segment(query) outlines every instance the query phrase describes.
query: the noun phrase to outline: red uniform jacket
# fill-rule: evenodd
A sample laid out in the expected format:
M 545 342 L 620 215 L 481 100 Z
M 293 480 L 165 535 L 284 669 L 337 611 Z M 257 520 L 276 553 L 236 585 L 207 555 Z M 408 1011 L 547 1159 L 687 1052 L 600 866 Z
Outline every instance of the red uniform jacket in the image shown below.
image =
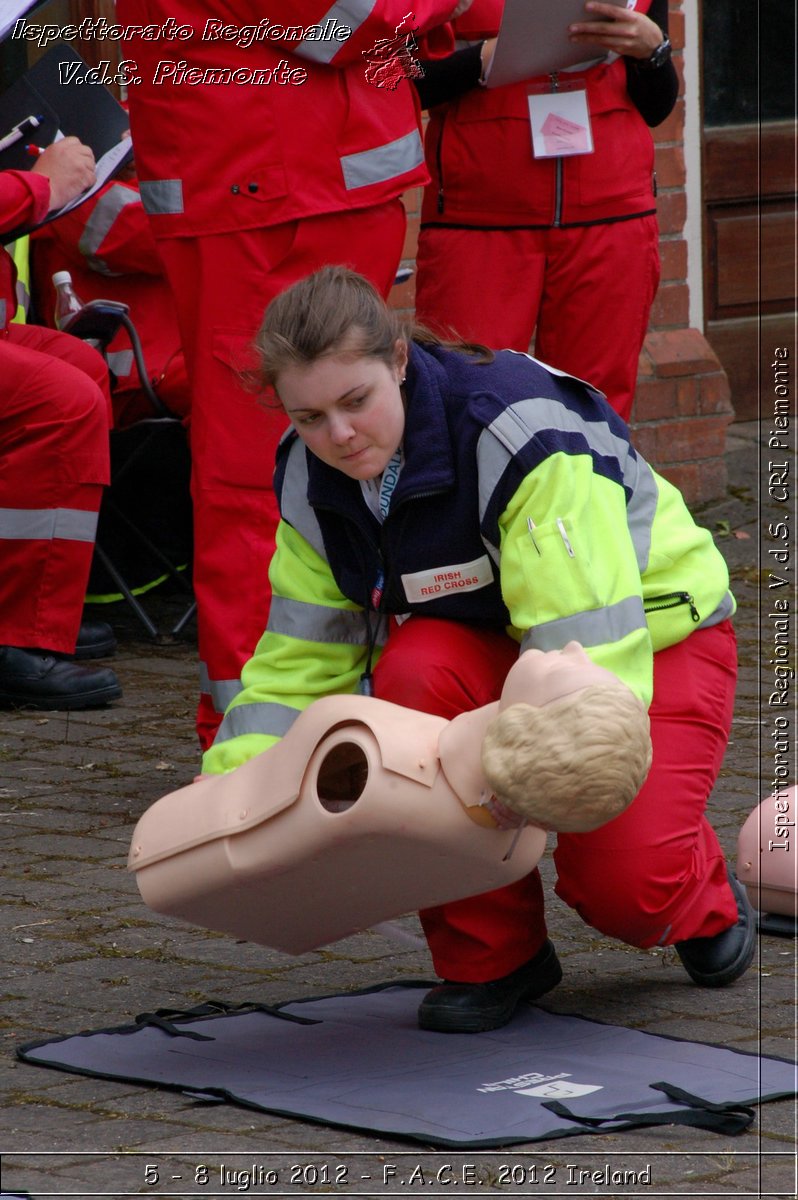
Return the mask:
M 139 36 L 123 45 L 129 61 L 131 122 L 143 199 L 159 237 L 187 236 L 263 227 L 309 216 L 341 212 L 379 204 L 426 180 L 416 97 L 407 78 L 393 78 L 394 87 L 367 80 L 368 56 L 380 39 L 391 39 L 408 14 L 407 0 L 356 0 L 331 10 L 329 0 L 287 0 L 272 7 L 273 21 L 260 0 L 212 0 L 200 6 L 190 0 L 118 0 L 118 20 L 125 25 L 153 23 L 165 33 L 152 41 Z M 418 32 L 445 21 L 453 8 L 452 0 L 414 0 L 412 8 Z M 182 30 L 194 29 L 191 37 L 168 36 L 169 18 Z
M 83 302 L 101 298 L 126 303 L 142 344 L 148 376 L 171 411 L 185 416 L 189 408 L 188 390 L 174 304 L 136 182 L 111 181 L 86 202 L 36 231 L 32 238 L 32 281 L 39 320 L 54 328 L 53 312 L 55 297 L 51 274 L 64 268 L 71 273 L 75 291 Z M 112 391 L 117 426 L 124 426 L 141 416 L 153 415 L 141 392 L 127 333 L 122 329 L 109 346 L 108 363 L 117 380 Z
M 515 85 L 493 88 L 476 87 L 458 99 L 432 109 L 426 137 L 426 159 L 432 180 L 425 193 L 421 221 L 446 225 L 546 227 L 577 225 L 615 220 L 654 212 L 654 145 L 648 128 L 627 93 L 624 61 L 619 59 L 584 70 L 561 72 L 556 82 L 560 88 L 586 88 L 595 152 L 559 158 L 533 158 L 528 103 L 528 94 L 553 90 L 553 77 L 539 76 Z M 472 7 L 455 24 L 456 35 L 469 41 L 496 35 L 501 19 L 503 0 L 474 0 Z M 637 7 L 645 12 L 651 0 L 639 0 Z

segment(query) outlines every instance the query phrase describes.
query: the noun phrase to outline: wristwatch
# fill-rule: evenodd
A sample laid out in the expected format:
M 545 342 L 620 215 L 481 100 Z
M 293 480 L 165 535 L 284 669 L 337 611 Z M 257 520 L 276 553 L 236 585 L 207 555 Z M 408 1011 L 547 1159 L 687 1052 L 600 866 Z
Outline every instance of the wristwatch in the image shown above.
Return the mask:
M 663 33 L 663 40 L 653 51 L 648 59 L 640 59 L 636 60 L 637 69 L 641 71 L 652 71 L 660 68 L 671 58 L 672 46 L 669 37 Z

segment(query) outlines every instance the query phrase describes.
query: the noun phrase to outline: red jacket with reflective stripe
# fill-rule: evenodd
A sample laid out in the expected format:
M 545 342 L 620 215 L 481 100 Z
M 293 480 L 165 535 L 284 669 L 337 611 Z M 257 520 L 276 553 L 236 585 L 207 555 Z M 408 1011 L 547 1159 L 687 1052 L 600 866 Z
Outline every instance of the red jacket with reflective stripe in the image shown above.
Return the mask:
M 408 12 L 408 0 L 354 0 L 330 6 L 329 0 L 287 0 L 274 7 L 280 24 L 265 17 L 261 0 L 212 0 L 200 6 L 190 0 L 117 0 L 118 21 L 124 25 L 155 23 L 161 28 L 168 18 L 195 31 L 189 39 L 137 37 L 120 45 L 122 55 L 133 62 L 129 102 L 138 173 L 146 209 L 155 219 L 156 237 L 185 236 L 268 226 L 299 218 L 356 209 L 383 202 L 426 180 L 416 97 L 407 79 L 399 79 L 395 88 L 375 86 L 366 79 L 367 53 L 379 38 L 392 38 Z M 446 20 L 453 8 L 453 0 L 414 0 L 412 8 L 419 33 Z M 223 40 L 205 35 L 209 20 L 228 28 Z M 266 32 L 246 47 L 248 26 Z M 281 83 L 289 70 L 306 72 Z M 353 32 L 342 40 L 333 36 L 348 29 Z M 313 25 L 329 34 L 319 39 Z M 301 27 L 303 39 L 289 32 Z
M 559 89 L 586 88 L 595 152 L 559 158 L 533 158 L 528 95 L 553 90 L 552 76 L 540 76 L 505 87 L 473 89 L 456 100 L 432 110 L 426 136 L 426 159 L 432 181 L 424 193 L 422 222 L 454 225 L 543 227 L 589 224 L 654 212 L 654 147 L 650 131 L 628 95 L 624 60 L 618 59 L 583 70 L 559 72 L 557 83 Z M 456 35 L 471 41 L 496 35 L 503 11 L 503 0 L 475 0 L 471 8 L 455 24 Z M 638 0 L 637 8 L 646 12 L 651 0 Z
M 159 380 L 164 372 L 179 365 L 172 362 L 180 355 L 179 367 L 182 374 L 182 354 L 174 301 L 166 279 L 156 243 L 135 182 L 113 180 L 82 204 L 36 231 L 31 240 L 32 282 L 41 321 L 54 328 L 53 314 L 55 295 L 51 277 L 56 270 L 69 269 L 76 293 L 83 302 L 101 298 L 126 303 L 141 341 L 149 377 Z M 118 378 L 113 393 L 118 426 L 127 423 L 123 407 L 128 391 L 138 396 L 140 385 L 132 360 L 127 333 L 122 329 L 109 345 L 109 364 Z M 171 391 L 166 399 L 174 411 L 184 414 L 188 408 L 188 398 Z

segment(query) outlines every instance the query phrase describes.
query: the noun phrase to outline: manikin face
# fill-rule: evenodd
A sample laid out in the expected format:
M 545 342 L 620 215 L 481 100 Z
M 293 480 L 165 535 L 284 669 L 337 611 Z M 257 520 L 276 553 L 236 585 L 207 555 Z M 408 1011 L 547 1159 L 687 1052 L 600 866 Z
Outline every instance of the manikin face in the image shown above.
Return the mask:
M 618 678 L 606 669 L 592 663 L 579 643 L 572 641 L 561 650 L 545 652 L 538 650 L 530 650 L 523 653 L 508 674 L 502 693 L 499 708 L 504 709 L 515 703 L 525 703 L 539 707 L 594 684 L 618 684 Z
M 275 386 L 286 413 L 300 437 L 311 452 L 328 465 L 357 480 L 367 480 L 381 475 L 402 441 L 405 421 L 404 406 L 400 389 L 407 362 L 407 345 L 398 339 L 394 363 L 390 366 L 381 359 L 359 355 L 354 337 L 350 346 L 344 343 L 338 353 L 323 357 L 308 365 L 291 365 L 280 374 Z

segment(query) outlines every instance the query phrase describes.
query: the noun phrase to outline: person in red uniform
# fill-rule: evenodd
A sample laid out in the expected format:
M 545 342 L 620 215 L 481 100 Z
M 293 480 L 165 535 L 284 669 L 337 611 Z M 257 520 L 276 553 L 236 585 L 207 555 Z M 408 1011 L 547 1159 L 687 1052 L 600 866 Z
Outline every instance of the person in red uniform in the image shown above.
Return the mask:
M 160 399 L 173 414 L 186 418 L 189 407 L 189 392 L 174 303 L 146 213 L 143 207 L 133 167 L 110 182 L 84 203 L 36 230 L 31 239 L 32 282 L 39 320 L 54 329 L 55 292 L 51 276 L 58 270 L 70 270 L 76 294 L 85 302 L 102 298 L 127 304 L 142 345 L 148 375 Z M 115 426 L 120 429 L 152 414 L 152 407 L 142 391 L 127 333 L 122 328 L 109 345 L 106 359 L 114 378 L 112 393 Z
M 10 255 L 0 249 L 0 589 L 0 706 L 48 709 L 78 709 L 104 704 L 122 695 L 117 678 L 110 668 L 85 665 L 60 656 L 95 657 L 114 648 L 113 636 L 108 625 L 81 621 L 103 486 L 108 482 L 110 404 L 107 369 L 100 355 L 78 339 L 43 328 L 9 323 L 16 308 L 16 271 Z M 41 221 L 51 209 L 61 207 L 92 184 L 95 176 L 93 152 L 71 136 L 48 147 L 29 171 L 0 171 L 0 232 Z
M 560 72 L 501 87 L 481 87 L 502 16 L 504 0 L 477 0 L 453 26 L 455 36 L 471 44 L 441 61 L 425 62 L 426 78 L 416 84 L 430 116 L 426 137 L 426 158 L 432 179 L 424 194 L 417 264 L 417 319 L 436 330 L 454 330 L 465 339 L 527 352 L 534 333 L 536 357 L 597 386 L 626 421 L 631 414 L 639 359 L 660 272 L 654 174 L 654 147 L 648 126 L 659 124 L 670 113 L 679 90 L 667 36 L 667 0 L 638 0 L 633 9 L 587 2 L 584 22 L 571 27 L 571 41 L 601 46 L 606 56 Z M 592 136 L 593 152 L 539 156 L 550 148 L 531 141 L 532 111 L 556 91 L 579 95 Z
M 210 744 L 226 707 L 239 688 L 240 672 L 265 625 L 270 599 L 267 574 L 278 516 L 272 485 L 274 454 L 286 421 L 275 411 L 266 411 L 241 384 L 253 337 L 268 301 L 292 282 L 325 263 L 347 262 L 387 295 L 402 253 L 406 220 L 400 194 L 426 180 L 417 101 L 406 78 L 391 76 L 389 88 L 367 80 L 368 55 L 380 39 L 393 38 L 408 12 L 405 0 L 358 0 L 339 9 L 322 0 L 285 0 L 275 24 L 253 0 L 118 0 L 117 11 L 121 24 L 161 27 L 161 37 L 128 40 L 130 116 L 141 192 L 174 295 L 191 388 L 192 495 L 194 508 L 194 585 L 198 608 L 201 696 L 196 726 L 203 749 Z M 417 33 L 448 20 L 455 7 L 453 0 L 417 0 L 413 7 Z

